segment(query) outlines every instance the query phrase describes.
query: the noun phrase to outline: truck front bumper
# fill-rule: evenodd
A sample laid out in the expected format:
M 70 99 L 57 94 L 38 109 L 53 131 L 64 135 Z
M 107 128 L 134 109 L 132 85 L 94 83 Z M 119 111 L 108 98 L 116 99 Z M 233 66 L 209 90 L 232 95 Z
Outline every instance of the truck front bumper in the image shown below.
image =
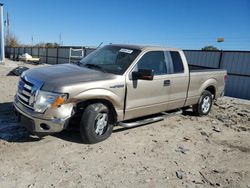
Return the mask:
M 58 116 L 58 111 L 54 112 L 50 111 L 50 115 L 49 119 L 47 114 L 47 118 L 43 118 L 44 114 L 37 113 L 21 104 L 15 97 L 15 101 L 13 103 L 14 106 L 20 121 L 21 121 L 21 126 L 25 127 L 27 130 L 35 134 L 38 133 L 48 134 L 53 133 L 59 132 L 66 128 L 68 124 L 69 120 L 73 113 L 72 112 L 73 106 L 69 112 L 71 113 L 66 114 L 63 112 L 59 115 Z

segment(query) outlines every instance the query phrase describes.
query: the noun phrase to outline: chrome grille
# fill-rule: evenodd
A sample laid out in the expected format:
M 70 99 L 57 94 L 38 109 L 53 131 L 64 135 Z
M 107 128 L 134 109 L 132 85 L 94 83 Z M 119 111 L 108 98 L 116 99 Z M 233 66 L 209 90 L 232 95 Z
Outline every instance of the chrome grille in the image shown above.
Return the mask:
M 35 99 L 35 94 L 37 90 L 41 88 L 43 82 L 31 79 L 30 79 L 24 76 L 25 77 L 21 77 L 19 82 L 18 85 L 17 97 L 20 102 L 24 105 L 32 109 L 33 109 L 33 107 Z

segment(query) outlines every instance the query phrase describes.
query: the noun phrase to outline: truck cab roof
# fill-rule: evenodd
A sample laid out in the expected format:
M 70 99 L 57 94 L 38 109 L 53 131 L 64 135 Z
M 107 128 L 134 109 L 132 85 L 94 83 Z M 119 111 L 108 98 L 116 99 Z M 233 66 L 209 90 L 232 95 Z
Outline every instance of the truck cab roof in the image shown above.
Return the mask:
M 118 46 L 124 48 L 134 49 L 141 50 L 157 50 L 172 51 L 181 51 L 181 49 L 169 47 L 158 46 L 152 45 L 143 45 L 127 44 L 111 44 L 111 46 Z

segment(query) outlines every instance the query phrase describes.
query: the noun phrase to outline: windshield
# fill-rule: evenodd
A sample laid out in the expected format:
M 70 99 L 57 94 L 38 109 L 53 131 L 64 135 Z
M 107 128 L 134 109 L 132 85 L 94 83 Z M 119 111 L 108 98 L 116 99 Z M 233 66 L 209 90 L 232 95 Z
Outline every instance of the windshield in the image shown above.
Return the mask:
M 123 48 L 118 46 L 115 46 L 109 45 L 102 48 L 98 49 L 87 56 L 80 61 L 80 66 L 85 66 L 89 68 L 97 69 L 102 70 L 105 72 L 121 75 L 123 74 L 135 59 L 139 54 L 141 51 L 139 50 Z

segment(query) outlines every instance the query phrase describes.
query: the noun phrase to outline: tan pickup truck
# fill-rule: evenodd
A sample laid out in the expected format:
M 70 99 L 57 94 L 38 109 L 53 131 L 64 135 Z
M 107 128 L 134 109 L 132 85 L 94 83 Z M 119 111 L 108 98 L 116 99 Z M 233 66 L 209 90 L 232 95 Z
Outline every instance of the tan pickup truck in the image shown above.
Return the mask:
M 170 48 L 150 46 L 128 45 L 108 45 L 94 51 L 79 62 L 74 64 L 63 64 L 32 69 L 24 72 L 21 76 L 18 86 L 18 90 L 14 100 L 14 105 L 22 125 L 32 132 L 38 134 L 46 134 L 59 132 L 67 128 L 70 124 L 78 123 L 83 141 L 89 143 L 94 143 L 102 141 L 110 136 L 115 125 L 126 127 L 131 127 L 161 120 L 162 116 L 151 116 L 163 112 L 167 113 L 175 109 L 183 109 L 187 107 L 192 107 L 195 114 L 200 115 L 207 115 L 211 108 L 213 100 L 223 96 L 224 91 L 225 81 L 227 74 L 225 70 L 213 69 L 199 69 L 189 66 L 182 50 Z

